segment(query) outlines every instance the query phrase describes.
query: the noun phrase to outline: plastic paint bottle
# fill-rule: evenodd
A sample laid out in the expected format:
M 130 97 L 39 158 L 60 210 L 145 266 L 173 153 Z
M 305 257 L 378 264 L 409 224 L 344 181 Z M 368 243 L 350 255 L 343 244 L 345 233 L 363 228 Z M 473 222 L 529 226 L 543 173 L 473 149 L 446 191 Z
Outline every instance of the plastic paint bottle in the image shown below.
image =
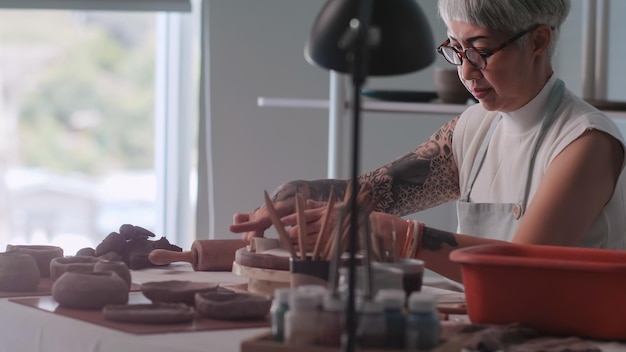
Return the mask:
M 277 288 L 274 292 L 274 298 L 270 310 L 272 335 L 275 341 L 284 341 L 284 317 L 286 313 L 289 309 L 289 300 L 292 290 L 291 288 Z
M 377 294 L 376 299 L 383 306 L 386 325 L 386 340 L 385 347 L 392 349 L 403 349 L 405 344 L 406 317 L 404 310 L 406 298 L 406 292 L 402 289 L 380 289 Z
M 434 347 L 439 343 L 440 337 L 440 324 L 438 314 L 436 308 L 436 297 L 432 295 L 419 292 L 414 292 L 409 296 L 408 305 L 408 311 L 406 326 L 406 342 L 405 347 L 409 349 L 429 349 Z

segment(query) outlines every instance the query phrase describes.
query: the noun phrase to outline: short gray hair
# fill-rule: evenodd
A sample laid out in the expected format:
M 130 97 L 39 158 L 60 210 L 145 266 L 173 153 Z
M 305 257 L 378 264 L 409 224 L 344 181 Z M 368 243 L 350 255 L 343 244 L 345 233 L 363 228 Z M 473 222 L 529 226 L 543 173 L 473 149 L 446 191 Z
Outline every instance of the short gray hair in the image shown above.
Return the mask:
M 438 13 L 447 26 L 453 21 L 475 24 L 487 28 L 504 32 L 513 35 L 527 29 L 536 24 L 547 24 L 553 28 L 553 39 L 550 44 L 549 55 L 553 54 L 559 34 L 561 25 L 567 17 L 571 8 L 570 0 L 438 0 Z

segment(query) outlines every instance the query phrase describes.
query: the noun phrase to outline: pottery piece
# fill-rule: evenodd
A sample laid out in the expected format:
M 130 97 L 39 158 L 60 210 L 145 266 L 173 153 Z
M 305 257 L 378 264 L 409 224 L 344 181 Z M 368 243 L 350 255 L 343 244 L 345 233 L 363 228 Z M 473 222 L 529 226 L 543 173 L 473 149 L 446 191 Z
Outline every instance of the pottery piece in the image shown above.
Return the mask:
M 195 293 L 195 309 L 202 315 L 208 318 L 220 320 L 251 320 L 264 319 L 269 312 L 271 304 L 271 300 L 269 296 L 265 296 L 229 291 L 211 291 L 205 292 Z
M 9 291 L 13 292 L 28 291 L 34 291 L 38 287 L 40 280 L 40 274 L 36 260 L 31 255 L 19 253 L 7 252 L 9 253 L 0 253 L 0 291 Z
M 130 291 L 130 289 L 132 282 L 131 274 L 129 269 L 125 262 L 121 261 L 117 261 L 103 260 L 101 259 L 95 263 L 94 268 L 94 272 L 104 272 L 111 271 L 115 273 L 121 277 L 127 284 Z
M 93 257 L 81 256 L 70 256 L 66 257 L 62 257 L 54 258 L 50 263 L 50 268 L 49 270 L 51 279 L 54 281 L 58 279 L 61 275 L 67 271 L 92 272 L 94 271 L 95 264 L 101 260 L 101 259 Z
M 113 272 L 84 272 L 66 271 L 52 284 L 52 297 L 58 302 L 60 306 L 67 308 L 87 310 L 98 310 L 109 304 L 126 304 L 129 298 L 128 287 L 124 280 Z
M 150 304 L 136 304 L 114 305 L 108 305 L 103 308 L 103 315 L 106 320 L 117 321 L 129 323 L 150 324 L 162 324 L 185 323 L 193 320 L 195 313 L 194 308 L 182 303 L 154 303 Z
M 36 260 L 41 277 L 50 277 L 50 263 L 54 258 L 63 257 L 64 253 L 62 247 L 47 245 L 12 245 L 10 244 L 6 246 L 6 252 L 11 252 L 27 254 L 32 256 Z
M 141 285 L 141 290 L 143 294 L 153 302 L 184 303 L 190 306 L 194 306 L 195 302 L 195 294 L 199 292 L 213 291 L 218 288 L 218 284 L 206 282 L 198 282 L 175 280 L 170 280 L 168 281 L 160 281 L 146 282 Z
M 443 103 L 454 104 L 466 104 L 468 100 L 473 96 L 464 86 L 459 77 L 457 68 L 450 68 L 434 67 L 434 85 L 438 95 Z

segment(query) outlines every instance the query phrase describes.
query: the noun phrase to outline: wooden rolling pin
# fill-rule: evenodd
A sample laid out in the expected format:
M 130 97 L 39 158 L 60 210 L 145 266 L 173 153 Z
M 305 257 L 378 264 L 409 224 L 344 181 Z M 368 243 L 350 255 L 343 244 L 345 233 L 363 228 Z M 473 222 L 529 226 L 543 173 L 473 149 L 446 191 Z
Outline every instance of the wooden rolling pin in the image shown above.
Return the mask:
M 154 250 L 149 253 L 148 258 L 151 263 L 155 265 L 165 265 L 176 262 L 187 262 L 191 263 L 195 271 L 228 271 L 232 270 L 232 264 L 235 258 L 235 254 L 236 250 L 246 246 L 246 243 L 239 239 L 235 240 L 197 240 L 193 242 L 190 251 L 182 252 L 178 252 L 159 249 Z

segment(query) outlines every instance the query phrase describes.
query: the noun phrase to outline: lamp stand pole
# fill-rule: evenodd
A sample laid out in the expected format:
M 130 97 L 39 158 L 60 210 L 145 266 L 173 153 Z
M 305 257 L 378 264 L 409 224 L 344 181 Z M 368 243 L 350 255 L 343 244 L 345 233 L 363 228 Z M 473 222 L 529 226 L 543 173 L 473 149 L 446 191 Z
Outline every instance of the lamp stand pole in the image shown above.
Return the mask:
M 356 344 L 356 337 L 357 321 L 355 305 L 356 297 L 355 293 L 356 279 L 356 252 L 358 236 L 358 220 L 360 212 L 359 205 L 357 201 L 358 187 L 358 180 L 360 165 L 361 108 L 361 89 L 366 80 L 370 45 L 369 28 L 373 4 L 372 0 L 364 0 L 359 2 L 358 18 L 351 20 L 349 27 L 339 45 L 347 50 L 348 60 L 351 64 L 352 88 L 352 114 L 353 118 L 352 133 L 351 176 L 353 191 L 350 198 L 350 222 L 349 241 L 348 294 L 346 314 L 346 333 L 342 345 L 344 351 L 351 352 L 355 350 Z M 369 261 L 369 252 L 367 257 Z

